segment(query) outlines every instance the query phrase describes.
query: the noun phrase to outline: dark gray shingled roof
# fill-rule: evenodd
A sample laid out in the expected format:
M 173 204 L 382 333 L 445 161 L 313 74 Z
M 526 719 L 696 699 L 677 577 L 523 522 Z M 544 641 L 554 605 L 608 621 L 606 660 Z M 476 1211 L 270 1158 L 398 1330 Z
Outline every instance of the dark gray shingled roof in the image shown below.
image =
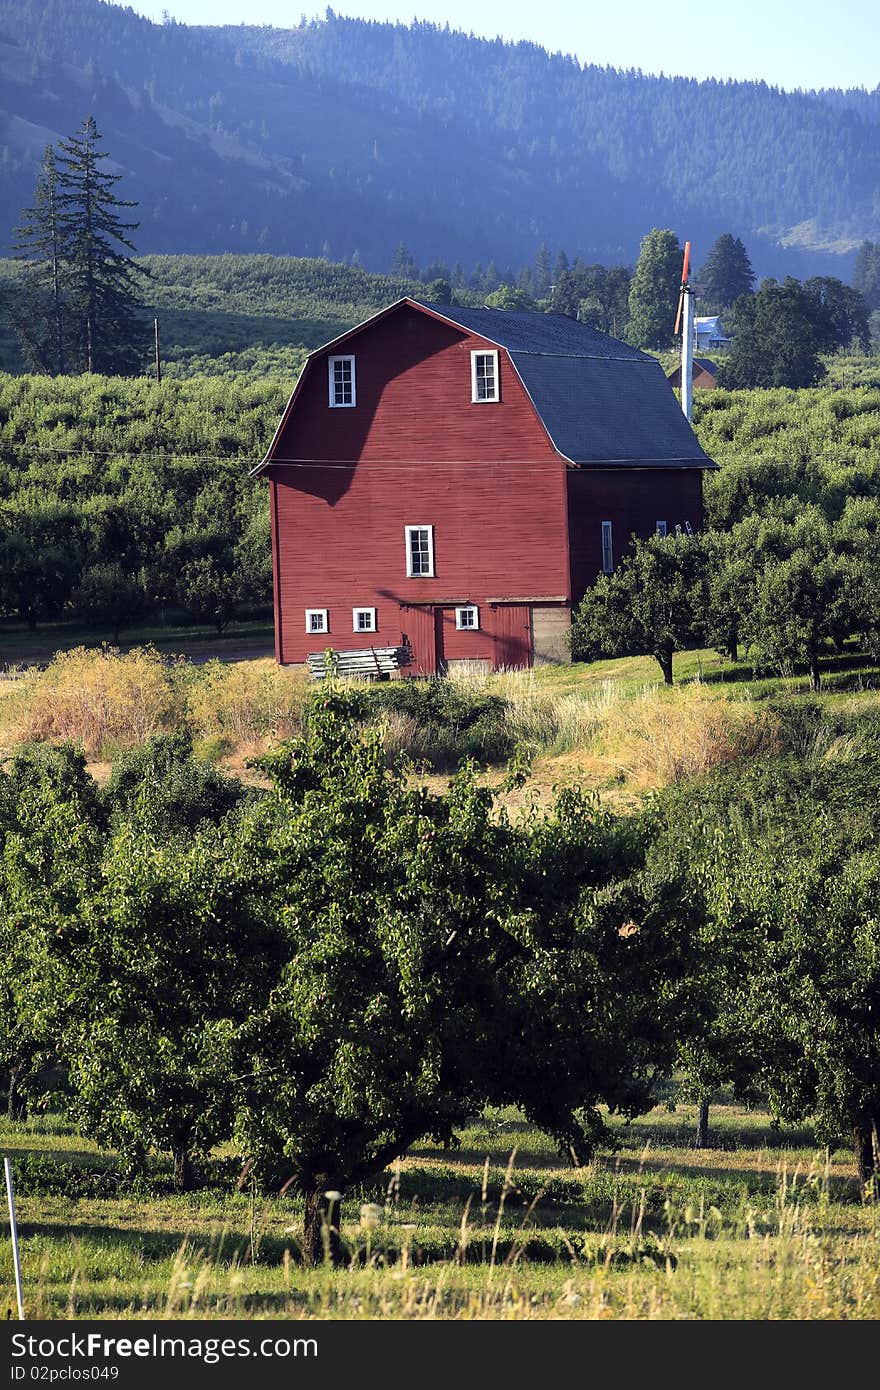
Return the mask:
M 506 349 L 557 450 L 571 462 L 583 465 L 637 467 L 716 467 L 701 448 L 676 399 L 659 362 L 651 356 L 562 315 L 466 308 L 424 303 L 424 307 Z

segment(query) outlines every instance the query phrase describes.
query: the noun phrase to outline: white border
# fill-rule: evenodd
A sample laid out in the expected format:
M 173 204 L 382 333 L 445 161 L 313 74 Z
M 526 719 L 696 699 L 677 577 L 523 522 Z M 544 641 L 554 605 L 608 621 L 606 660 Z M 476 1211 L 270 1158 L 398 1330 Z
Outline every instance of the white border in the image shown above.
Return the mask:
M 377 611 L 375 607 L 355 607 L 352 611 L 352 628 L 353 632 L 377 632 Z M 367 613 L 371 615 L 371 625 L 365 628 L 358 625 L 357 618 L 360 613 Z
M 356 404 L 356 389 L 355 358 L 353 354 L 332 355 L 328 359 L 328 387 L 329 407 L 334 408 L 353 408 Z M 351 369 L 352 400 L 348 402 L 339 402 L 334 399 L 334 363 L 350 361 Z
M 313 635 L 322 635 L 329 632 L 329 611 L 326 609 L 305 609 L 305 629 L 308 634 Z M 313 629 L 310 622 L 312 615 L 319 615 L 322 617 L 323 625 L 322 629 Z
M 500 402 L 499 354 L 497 350 L 485 349 L 471 350 L 472 403 L 486 404 Z M 491 397 L 479 397 L 477 393 L 477 370 L 476 365 L 477 357 L 491 356 L 494 360 L 494 373 L 495 395 Z
M 476 631 L 480 630 L 480 624 L 479 607 L 474 604 L 467 604 L 455 608 L 456 629 L 463 631 Z M 473 612 L 476 616 L 476 620 L 474 624 L 464 624 L 461 620 L 461 615 L 465 612 Z
M 422 578 L 435 577 L 435 566 L 433 525 L 419 524 L 405 525 L 406 573 L 408 577 Z M 427 530 L 429 538 L 429 562 L 430 568 L 427 573 L 414 574 L 412 568 L 412 558 L 410 542 L 410 538 L 412 531 Z

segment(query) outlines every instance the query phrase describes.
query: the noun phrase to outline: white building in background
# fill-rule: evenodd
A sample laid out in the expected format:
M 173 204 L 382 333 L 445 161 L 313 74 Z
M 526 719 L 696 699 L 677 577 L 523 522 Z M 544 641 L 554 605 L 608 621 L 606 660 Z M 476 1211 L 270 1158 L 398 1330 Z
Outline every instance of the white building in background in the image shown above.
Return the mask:
M 732 340 L 724 333 L 720 315 L 696 317 L 694 321 L 694 345 L 697 352 L 726 347 Z

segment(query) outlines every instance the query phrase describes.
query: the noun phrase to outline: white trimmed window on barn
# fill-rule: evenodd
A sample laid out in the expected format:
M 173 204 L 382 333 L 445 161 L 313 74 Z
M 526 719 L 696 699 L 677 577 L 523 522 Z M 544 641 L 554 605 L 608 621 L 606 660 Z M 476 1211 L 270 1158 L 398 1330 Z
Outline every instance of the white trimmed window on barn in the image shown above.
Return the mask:
M 479 608 L 475 605 L 465 605 L 455 608 L 456 628 L 460 630 L 479 630 Z
M 373 606 L 366 608 L 353 608 L 353 632 L 374 632 L 377 630 L 376 615 L 376 610 Z
M 312 634 L 327 633 L 329 630 L 329 615 L 327 609 L 305 609 L 305 628 L 307 633 Z
M 406 546 L 406 572 L 408 577 L 434 577 L 434 559 L 433 526 L 405 526 Z
M 472 380 L 472 403 L 499 402 L 498 352 L 494 351 L 472 351 L 471 356 Z
M 612 521 L 602 521 L 601 526 L 602 548 L 602 571 L 606 574 L 612 573 L 614 568 Z
M 667 522 L 664 520 L 656 520 L 656 531 L 657 535 L 665 537 L 667 534 Z
M 356 402 L 355 359 L 352 355 L 341 355 L 328 358 L 329 402 L 330 407 L 354 407 Z

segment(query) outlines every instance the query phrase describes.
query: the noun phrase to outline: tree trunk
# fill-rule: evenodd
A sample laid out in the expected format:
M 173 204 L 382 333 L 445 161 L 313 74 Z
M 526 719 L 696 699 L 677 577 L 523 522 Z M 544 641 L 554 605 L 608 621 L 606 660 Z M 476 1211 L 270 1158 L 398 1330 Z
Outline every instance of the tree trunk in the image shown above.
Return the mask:
M 726 646 L 726 653 L 729 660 L 733 662 L 738 662 L 738 649 L 739 645 L 738 638 L 738 632 L 735 630 L 728 635 Z
M 667 649 L 654 654 L 661 668 L 663 674 L 664 684 L 671 686 L 673 683 L 673 654 L 672 650 Z
M 695 1142 L 695 1147 L 699 1149 L 705 1149 L 709 1147 L 709 1122 L 710 1102 L 708 1098 L 703 1098 L 699 1104 Z
M 26 1118 L 26 1104 L 20 1095 L 18 1087 L 19 1080 L 24 1071 L 24 1067 L 12 1067 L 8 1074 L 9 1078 L 7 1108 L 7 1119 L 11 1122 Z
M 878 1195 L 875 1191 L 876 1167 L 875 1140 L 875 1128 L 869 1118 L 854 1128 L 853 1141 L 861 1192 L 864 1201 L 874 1201 Z
M 314 1266 L 328 1262 L 335 1267 L 340 1261 L 339 1202 L 328 1201 L 322 1189 L 308 1192 L 305 1201 L 303 1246 L 303 1257 L 306 1264 Z
M 819 665 L 819 656 L 817 644 L 811 644 L 809 652 L 810 688 L 813 693 L 818 692 L 821 687 L 821 675 Z
M 172 1149 L 174 1180 L 175 1191 L 186 1192 L 192 1190 L 194 1182 L 194 1177 L 190 1154 L 189 1150 L 182 1148 Z

